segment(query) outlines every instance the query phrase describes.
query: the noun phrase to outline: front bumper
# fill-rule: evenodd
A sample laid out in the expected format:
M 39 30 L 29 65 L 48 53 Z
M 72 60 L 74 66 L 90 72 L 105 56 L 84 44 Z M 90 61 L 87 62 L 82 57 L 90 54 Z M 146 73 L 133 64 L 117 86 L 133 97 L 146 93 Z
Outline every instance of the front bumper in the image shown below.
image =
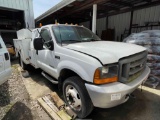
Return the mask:
M 118 82 L 102 85 L 97 85 L 85 84 L 86 87 L 90 97 L 92 101 L 94 106 L 96 107 L 103 108 L 108 108 L 116 106 L 125 102 L 130 98 L 125 96 L 132 93 L 137 87 L 147 80 L 148 77 L 150 73 L 150 71 L 149 67 L 146 67 L 146 68 L 143 72 L 138 78 L 131 82 L 127 84 L 125 84 Z M 118 100 L 111 100 L 111 96 L 119 93 L 120 97 Z

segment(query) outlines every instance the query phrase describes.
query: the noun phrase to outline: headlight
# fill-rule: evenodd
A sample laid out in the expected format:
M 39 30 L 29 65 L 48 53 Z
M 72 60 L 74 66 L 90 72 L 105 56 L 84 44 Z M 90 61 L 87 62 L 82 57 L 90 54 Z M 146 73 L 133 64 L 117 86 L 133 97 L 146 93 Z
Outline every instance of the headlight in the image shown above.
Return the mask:
M 94 83 L 97 84 L 104 84 L 118 81 L 118 65 L 114 65 L 110 66 L 103 67 L 96 69 L 94 76 Z

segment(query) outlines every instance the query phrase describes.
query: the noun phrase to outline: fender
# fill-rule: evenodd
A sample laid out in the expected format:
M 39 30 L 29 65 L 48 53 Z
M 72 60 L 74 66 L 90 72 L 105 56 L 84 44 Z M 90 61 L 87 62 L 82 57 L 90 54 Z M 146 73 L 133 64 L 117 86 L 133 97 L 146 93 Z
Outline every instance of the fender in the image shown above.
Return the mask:
M 91 78 L 90 77 L 87 73 L 81 66 L 76 63 L 66 60 L 61 62 L 60 62 L 58 66 L 57 65 L 58 73 L 58 77 L 60 74 L 61 70 L 65 69 L 69 69 L 73 71 L 79 75 L 83 80 L 90 81 Z

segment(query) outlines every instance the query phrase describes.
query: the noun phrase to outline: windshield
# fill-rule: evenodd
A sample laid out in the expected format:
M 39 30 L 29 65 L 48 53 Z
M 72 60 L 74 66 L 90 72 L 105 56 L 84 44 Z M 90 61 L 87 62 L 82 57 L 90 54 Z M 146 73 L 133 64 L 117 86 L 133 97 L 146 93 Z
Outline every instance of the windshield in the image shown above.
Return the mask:
M 101 39 L 89 30 L 83 27 L 75 26 L 53 26 L 53 31 L 56 39 L 58 43 L 64 43 L 66 44 L 78 42 L 83 42 L 96 41 Z

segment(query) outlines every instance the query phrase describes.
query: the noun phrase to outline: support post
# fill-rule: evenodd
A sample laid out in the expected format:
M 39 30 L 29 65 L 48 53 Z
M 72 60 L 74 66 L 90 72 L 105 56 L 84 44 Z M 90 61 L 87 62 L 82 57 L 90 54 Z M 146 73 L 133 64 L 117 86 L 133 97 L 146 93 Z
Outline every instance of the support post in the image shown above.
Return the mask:
M 108 15 L 107 13 L 106 20 L 106 31 L 108 28 Z
M 131 14 L 130 23 L 129 34 L 130 35 L 132 31 L 133 17 L 134 11 L 132 9 Z
M 97 4 L 94 4 L 93 6 L 93 10 L 92 23 L 92 32 L 96 34 L 96 27 L 97 13 Z

